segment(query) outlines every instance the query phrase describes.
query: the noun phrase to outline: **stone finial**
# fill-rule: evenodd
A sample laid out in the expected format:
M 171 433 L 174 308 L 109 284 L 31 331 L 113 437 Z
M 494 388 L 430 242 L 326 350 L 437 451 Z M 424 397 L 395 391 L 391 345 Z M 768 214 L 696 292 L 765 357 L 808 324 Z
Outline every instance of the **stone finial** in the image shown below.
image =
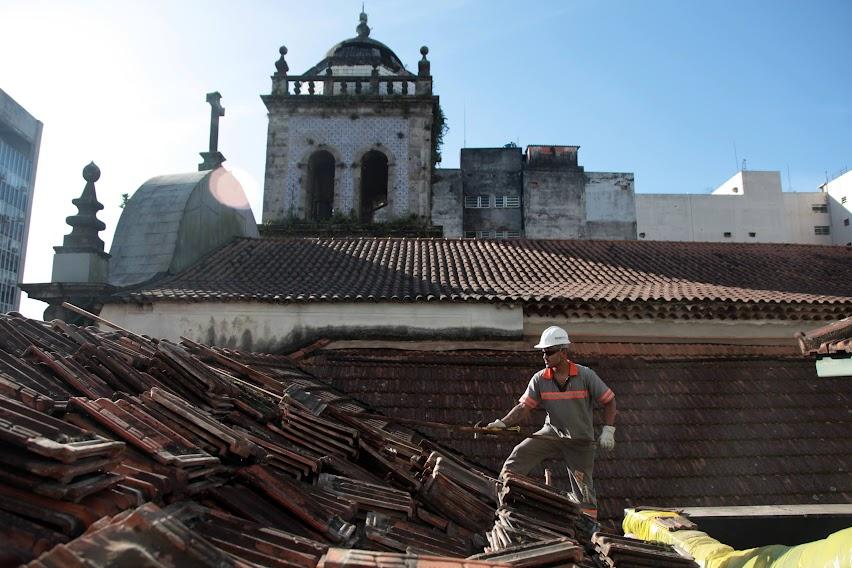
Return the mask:
M 95 182 L 100 178 L 101 172 L 94 162 L 90 162 L 83 170 L 82 174 L 84 179 L 87 183 L 80 197 L 71 201 L 79 209 L 77 214 L 66 218 L 66 223 L 72 227 L 71 233 L 65 236 L 62 247 L 72 249 L 79 252 L 104 252 L 104 242 L 99 238 L 98 233 L 106 228 L 105 224 L 97 218 L 97 212 L 105 208 L 97 199 L 95 187 Z
M 276 71 L 275 76 L 286 76 L 288 71 L 289 71 L 289 67 L 285 59 L 285 55 L 288 53 L 288 49 L 282 45 L 279 49 L 280 57 L 275 63 Z
M 359 16 L 359 23 L 356 28 L 357 38 L 367 38 L 370 34 L 370 29 L 367 23 L 368 18 L 367 14 L 363 10 L 363 5 L 362 7 L 362 11 Z
M 427 77 L 431 75 L 431 65 L 429 61 L 426 56 L 429 52 L 428 46 L 423 46 L 419 49 L 422 56 L 418 63 L 418 75 L 421 77 Z

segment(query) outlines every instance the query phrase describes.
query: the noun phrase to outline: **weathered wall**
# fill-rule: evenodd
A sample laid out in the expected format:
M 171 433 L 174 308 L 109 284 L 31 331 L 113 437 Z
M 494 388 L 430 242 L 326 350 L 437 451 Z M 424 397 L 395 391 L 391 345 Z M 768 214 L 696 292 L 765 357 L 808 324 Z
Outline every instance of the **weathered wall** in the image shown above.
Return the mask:
M 428 216 L 430 212 L 430 201 L 432 97 L 385 100 L 374 98 L 356 101 L 315 95 L 310 97 L 272 97 L 265 99 L 269 109 L 269 118 L 263 218 L 264 223 L 280 221 L 289 216 L 304 217 L 304 197 L 308 158 L 317 150 L 328 150 L 336 159 L 334 209 L 347 216 L 357 207 L 362 156 L 372 149 L 383 153 L 388 159 L 388 178 L 389 218 L 404 217 L 409 215 Z
M 524 171 L 523 180 L 523 209 L 525 237 L 531 239 L 582 239 L 587 237 L 585 228 L 586 218 L 585 186 L 586 178 L 582 168 L 572 169 L 535 169 L 529 168 Z
M 587 237 L 593 239 L 635 240 L 637 236 L 636 225 L 636 207 L 634 193 L 634 174 L 628 173 L 586 172 L 587 181 L 585 189 L 586 217 L 586 227 Z
M 852 240 L 852 172 L 847 172 L 842 175 L 833 179 L 822 186 L 823 190 L 827 193 L 830 217 L 831 237 L 833 244 L 851 246 Z
M 101 317 L 137 333 L 177 341 L 181 335 L 212 345 L 272 353 L 286 352 L 294 347 L 321 338 L 442 339 L 520 338 L 523 327 L 523 308 L 481 303 L 324 303 L 278 304 L 232 302 L 174 303 L 164 302 L 140 306 L 133 304 L 108 304 L 102 309 Z
M 524 337 L 538 337 L 543 330 L 552 325 L 562 326 L 573 340 L 586 342 L 597 341 L 641 342 L 650 340 L 671 343 L 687 343 L 696 342 L 705 343 L 736 344 L 797 345 L 793 334 L 809 327 L 809 322 L 793 321 L 762 320 L 699 321 L 691 320 L 678 321 L 674 320 L 622 320 L 579 318 L 549 318 L 538 316 L 524 316 Z
M 432 211 L 431 216 L 432 224 L 443 227 L 443 238 L 463 238 L 462 214 L 463 210 L 461 169 L 437 169 L 432 180 Z
M 522 200 L 522 154 L 520 148 L 466 148 L 461 150 L 460 164 L 462 173 L 463 197 L 488 196 L 490 205 L 488 208 L 463 208 L 463 228 L 464 232 L 477 231 L 523 231 L 523 215 L 521 207 L 511 208 L 495 208 L 495 197 L 516 197 Z

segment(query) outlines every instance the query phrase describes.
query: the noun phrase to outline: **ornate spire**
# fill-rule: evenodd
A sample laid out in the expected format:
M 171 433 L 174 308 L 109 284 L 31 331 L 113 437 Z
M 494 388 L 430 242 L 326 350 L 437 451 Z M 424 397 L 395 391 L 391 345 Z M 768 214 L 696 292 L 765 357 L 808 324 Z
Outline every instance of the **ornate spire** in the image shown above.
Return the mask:
M 79 209 L 77 214 L 66 218 L 66 223 L 72 227 L 72 232 L 64 237 L 62 248 L 75 249 L 75 252 L 104 252 L 104 242 L 99 238 L 98 233 L 106 228 L 105 224 L 97 218 L 97 212 L 105 207 L 97 199 L 95 185 L 101 174 L 100 170 L 92 161 L 83 170 L 83 177 L 87 183 L 80 197 L 72 200 L 73 204 Z
M 367 38 L 370 34 L 370 29 L 367 23 L 368 18 L 367 14 L 363 10 L 363 2 L 362 5 L 362 11 L 359 16 L 359 23 L 356 28 L 357 38 Z

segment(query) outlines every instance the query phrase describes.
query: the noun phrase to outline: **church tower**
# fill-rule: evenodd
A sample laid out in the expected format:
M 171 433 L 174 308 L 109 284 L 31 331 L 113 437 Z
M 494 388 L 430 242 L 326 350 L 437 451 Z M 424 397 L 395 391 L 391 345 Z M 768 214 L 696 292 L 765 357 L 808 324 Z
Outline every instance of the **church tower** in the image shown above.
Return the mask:
M 390 48 L 371 38 L 366 14 L 361 12 L 356 37 L 341 42 L 331 48 L 320 62 L 301 75 L 288 75 L 287 48 L 282 46 L 272 81 L 272 93 L 262 96 L 269 118 L 262 222 L 273 225 L 295 220 L 319 223 L 342 218 L 358 224 L 381 223 L 415 216 L 428 223 L 431 204 L 431 176 L 436 154 L 436 128 L 441 129 L 438 96 L 433 96 L 428 49 L 422 46 L 417 75 L 408 71 Z

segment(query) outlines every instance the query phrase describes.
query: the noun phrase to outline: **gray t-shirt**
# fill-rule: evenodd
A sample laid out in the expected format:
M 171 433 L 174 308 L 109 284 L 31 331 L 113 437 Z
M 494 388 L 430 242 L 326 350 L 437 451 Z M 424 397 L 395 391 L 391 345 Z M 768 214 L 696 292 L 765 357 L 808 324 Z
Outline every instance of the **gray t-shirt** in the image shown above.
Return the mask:
M 524 394 L 519 401 L 529 408 L 544 408 L 547 413 L 546 424 L 551 426 L 564 436 L 581 439 L 593 439 L 594 435 L 592 414 L 594 401 L 604 405 L 614 399 L 615 395 L 595 372 L 589 368 L 570 362 L 569 367 L 569 378 L 564 389 L 560 389 L 552 369 L 546 368 L 536 373 L 531 379 Z

